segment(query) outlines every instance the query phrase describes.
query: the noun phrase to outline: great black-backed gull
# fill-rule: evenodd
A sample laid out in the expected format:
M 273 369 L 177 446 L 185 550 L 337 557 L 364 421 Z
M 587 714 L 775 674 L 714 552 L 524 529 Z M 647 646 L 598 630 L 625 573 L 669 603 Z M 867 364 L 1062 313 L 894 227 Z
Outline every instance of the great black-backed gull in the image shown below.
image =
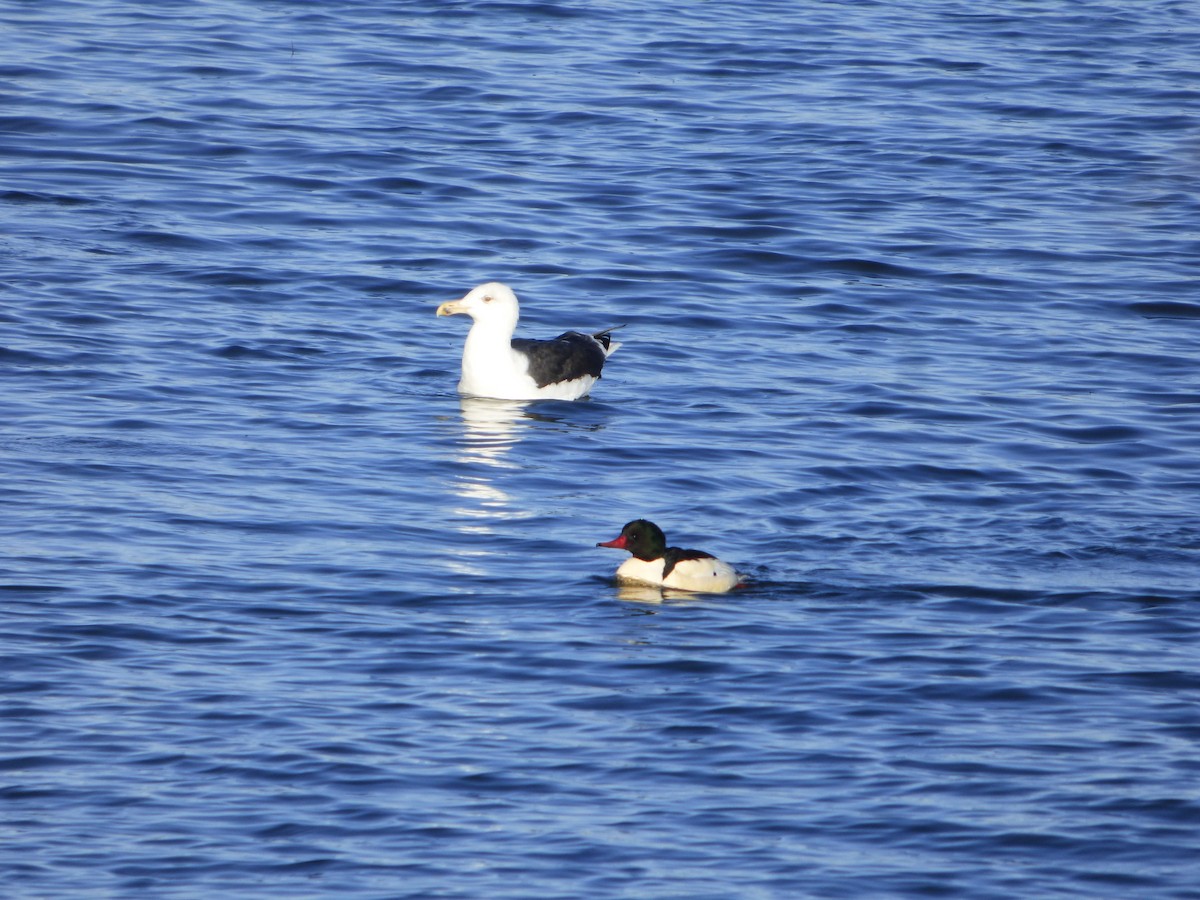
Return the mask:
M 459 392 L 473 396 L 510 400 L 555 399 L 574 400 L 586 395 L 600 376 L 606 358 L 621 345 L 610 337 L 612 328 L 592 334 L 569 331 L 551 340 L 520 339 L 512 337 L 519 317 L 518 303 L 514 292 L 504 284 L 493 282 L 474 288 L 461 299 L 444 303 L 437 308 L 437 316 L 464 314 L 471 316 L 473 323 L 464 344 Z
M 665 535 L 657 525 L 643 518 L 626 523 L 617 539 L 600 543 L 596 546 L 627 550 L 633 556 L 620 565 L 615 574 L 620 581 L 641 583 L 694 592 L 724 593 L 737 586 L 741 580 L 734 568 L 704 551 L 667 547 Z

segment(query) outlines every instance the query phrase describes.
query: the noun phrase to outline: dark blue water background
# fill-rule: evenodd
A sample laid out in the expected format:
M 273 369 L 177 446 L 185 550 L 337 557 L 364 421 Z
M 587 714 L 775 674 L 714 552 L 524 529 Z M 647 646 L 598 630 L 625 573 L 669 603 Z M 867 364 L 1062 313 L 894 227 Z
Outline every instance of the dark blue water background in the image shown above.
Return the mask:
M 449 898 L 1200 897 L 1200 7 L 1189 0 L 977 2 L 183 2 L 142 3 L 0 2 L 0 876 L 6 897 L 444 897 Z M 466 322 L 434 318 L 435 305 L 491 278 L 510 282 L 523 298 L 525 336 L 627 323 L 621 348 L 589 402 L 522 405 L 461 403 L 454 390 Z M 622 554 L 594 548 L 636 515 L 655 518 L 677 542 L 718 552 L 755 578 L 736 595 L 691 599 L 622 594 L 610 578 Z

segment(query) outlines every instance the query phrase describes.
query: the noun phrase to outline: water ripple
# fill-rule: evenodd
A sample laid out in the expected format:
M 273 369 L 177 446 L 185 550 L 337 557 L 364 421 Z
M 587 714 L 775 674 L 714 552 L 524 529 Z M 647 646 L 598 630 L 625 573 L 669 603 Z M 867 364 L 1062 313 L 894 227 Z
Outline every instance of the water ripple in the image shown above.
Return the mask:
M 147 8 L 59 1 L 0 9 L 5 183 L 0 192 L 0 373 L 6 380 L 0 448 L 0 649 L 0 792 L 8 816 L 0 867 L 12 896 L 660 896 L 1194 896 L 1196 609 L 1200 556 L 1196 349 L 1193 71 L 1200 20 L 1186 3 L 1078 6 L 1045 0 L 1015 13 L 962 5 L 754 6 L 472 2 L 427 11 L 374 2 L 306 8 L 227 1 Z M 490 278 L 516 286 L 528 336 L 626 323 L 624 343 L 587 402 L 511 403 L 459 399 L 454 389 L 464 330 L 433 316 L 436 304 Z M 749 576 L 745 589 L 713 598 L 616 585 L 617 555 L 594 546 L 638 515 L 659 520 L 675 543 L 718 552 Z

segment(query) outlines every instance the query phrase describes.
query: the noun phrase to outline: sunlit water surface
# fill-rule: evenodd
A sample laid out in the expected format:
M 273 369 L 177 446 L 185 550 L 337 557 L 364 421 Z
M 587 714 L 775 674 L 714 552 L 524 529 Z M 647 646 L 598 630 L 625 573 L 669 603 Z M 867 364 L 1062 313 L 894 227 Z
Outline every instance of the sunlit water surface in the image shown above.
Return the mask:
M 1200 10 L 1192 2 L 691 3 L 95 3 L 0 3 L 0 653 L 0 873 L 6 897 L 745 898 L 792 897 L 1200 897 L 1200 294 L 1199 290 Z M 519 291 L 527 337 L 624 324 L 623 345 L 587 402 L 520 404 L 460 400 L 454 389 L 466 321 L 434 318 L 435 305 L 493 278 Z M 752 583 L 727 597 L 663 597 L 612 583 L 622 553 L 594 547 L 640 515 L 738 565 Z

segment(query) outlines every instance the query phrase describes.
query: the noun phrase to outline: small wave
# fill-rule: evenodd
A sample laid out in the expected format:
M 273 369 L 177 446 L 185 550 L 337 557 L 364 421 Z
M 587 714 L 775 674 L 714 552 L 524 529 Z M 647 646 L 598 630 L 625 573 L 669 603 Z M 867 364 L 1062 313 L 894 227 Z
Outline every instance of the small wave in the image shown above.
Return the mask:
M 1190 303 L 1183 301 L 1146 301 L 1131 303 L 1128 307 L 1132 312 L 1144 317 L 1154 319 L 1200 319 L 1200 304 Z

